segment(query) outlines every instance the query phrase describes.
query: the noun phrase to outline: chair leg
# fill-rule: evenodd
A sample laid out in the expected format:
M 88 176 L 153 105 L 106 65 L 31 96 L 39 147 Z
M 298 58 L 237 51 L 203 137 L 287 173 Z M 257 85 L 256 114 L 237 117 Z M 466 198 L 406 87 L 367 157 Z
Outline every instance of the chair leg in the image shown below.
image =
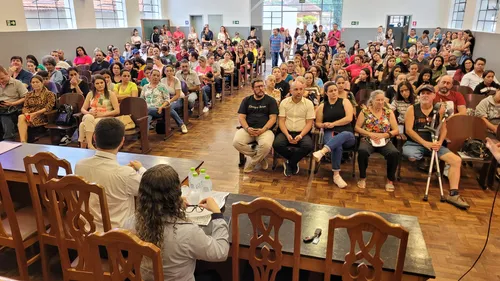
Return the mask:
M 211 88 L 211 108 L 212 110 L 215 109 L 216 97 L 215 87 L 215 83 L 212 83 Z
M 21 280 L 29 281 L 28 267 L 26 255 L 25 250 L 24 248 L 17 248 L 15 249 L 16 255 L 16 259 L 18 266 L 19 273 L 21 278 Z
M 274 171 L 276 169 L 278 160 L 278 156 L 276 152 L 276 150 L 273 155 L 273 159 L 272 170 Z
M 352 177 L 355 178 L 355 172 L 356 158 L 357 154 L 355 149 L 353 153 L 352 166 Z
M 146 154 L 150 152 L 151 150 L 151 149 L 148 136 L 148 130 L 147 123 L 145 123 L 146 125 L 140 127 L 141 146 L 142 154 Z
M 170 107 L 168 107 L 164 109 L 164 116 L 163 116 L 165 128 L 165 134 L 164 141 L 171 137 L 173 135 L 171 118 L 170 115 Z
M 230 77 L 230 94 L 233 95 L 233 91 L 234 79 L 234 72 L 233 72 Z
M 46 281 L 50 281 L 49 277 L 50 277 L 49 263 L 46 251 L 47 251 L 46 246 L 45 244 L 39 241 L 40 254 L 41 260 L 42 272 L 43 280 Z
M 199 91 L 198 92 L 198 118 L 202 118 L 203 114 L 204 102 L 203 98 L 203 94 L 201 90 Z
M 188 99 L 185 97 L 183 101 L 183 121 L 186 126 L 189 124 L 189 112 L 188 103 Z

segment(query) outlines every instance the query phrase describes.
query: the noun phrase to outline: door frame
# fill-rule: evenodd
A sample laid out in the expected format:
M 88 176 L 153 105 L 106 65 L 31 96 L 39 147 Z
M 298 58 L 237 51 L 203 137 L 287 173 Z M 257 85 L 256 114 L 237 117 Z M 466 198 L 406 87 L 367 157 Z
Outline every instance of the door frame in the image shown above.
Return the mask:
M 190 14 L 188 15 L 189 17 L 189 22 L 190 20 L 189 29 L 192 25 L 192 22 L 191 17 L 201 17 L 202 22 L 203 26 L 205 24 L 204 22 L 204 18 L 203 14 Z M 200 31 L 199 31 L 200 33 L 202 32 Z

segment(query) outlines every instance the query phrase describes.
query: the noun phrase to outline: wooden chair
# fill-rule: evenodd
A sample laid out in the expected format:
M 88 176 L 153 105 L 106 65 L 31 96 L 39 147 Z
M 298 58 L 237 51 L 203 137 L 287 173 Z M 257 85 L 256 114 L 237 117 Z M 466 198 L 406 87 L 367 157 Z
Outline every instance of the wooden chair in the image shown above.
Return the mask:
M 468 94 L 473 94 L 473 89 L 468 86 L 459 86 L 457 90 L 459 92 L 463 94 L 463 95 Z
M 49 260 L 46 252 L 47 250 L 46 245 L 57 246 L 57 241 L 54 228 L 50 228 L 47 232 L 47 224 L 45 223 L 48 217 L 49 225 L 54 225 L 55 221 L 53 217 L 49 216 L 45 217 L 42 207 L 43 206 L 48 214 L 50 214 L 51 205 L 45 200 L 41 200 L 40 197 L 46 198 L 47 196 L 42 196 L 39 190 L 39 185 L 44 184 L 50 180 L 58 177 L 58 170 L 64 170 L 67 175 L 72 173 L 71 165 L 67 160 L 58 158 L 53 154 L 49 152 L 40 152 L 33 156 L 26 156 L 23 160 L 27 177 L 30 194 L 34 212 L 34 216 L 36 220 L 42 267 L 43 281 L 49 281 Z
M 21 280 L 29 281 L 28 266 L 34 263 L 41 257 L 39 253 L 28 259 L 26 255 L 26 249 L 32 247 L 38 240 L 37 229 L 37 225 L 35 217 L 35 212 L 33 207 L 25 207 L 16 211 L 12 200 L 3 169 L 0 162 L 0 216 L 1 220 L 0 227 L 0 248 L 8 247 L 15 250 L 16 257 L 16 261 Z M 42 222 L 45 228 L 48 224 L 47 218 L 44 216 Z
M 99 246 L 104 246 L 107 250 L 110 269 L 109 273 L 104 271 L 102 265 L 98 263 L 94 263 L 95 280 L 100 281 L 110 280 L 113 281 L 121 281 L 125 280 L 136 281 L 142 281 L 140 268 L 143 257 L 147 257 L 152 261 L 154 281 L 164 281 L 163 271 L 163 267 L 161 255 L 161 250 L 153 244 L 142 241 L 137 236 L 126 230 L 118 229 L 113 229 L 103 234 L 98 232 L 92 234 L 88 236 L 88 240 L 91 250 L 91 254 L 94 260 L 99 260 Z M 125 258 L 123 254 L 126 251 L 129 255 Z
M 486 97 L 482 95 L 479 95 L 471 93 L 472 94 L 463 94 L 466 104 L 466 108 L 470 108 L 475 110 L 478 104 Z
M 108 206 L 104 190 L 100 185 L 88 183 L 80 176 L 70 175 L 59 179 L 53 179 L 46 183 L 40 186 L 42 194 L 47 194 L 45 200 L 50 204 L 51 208 L 50 216 L 53 217 L 56 223 L 50 226 L 55 230 L 56 234 L 64 281 L 75 280 L 95 280 L 94 269 L 94 263 L 102 264 L 100 260 L 95 260 L 90 254 L 90 248 L 87 237 L 96 231 L 95 217 L 90 208 L 90 201 L 91 195 L 94 200 L 98 200 L 100 214 L 102 218 L 103 230 L 108 232 L 111 228 Z M 69 249 L 75 249 L 78 254 L 78 258 L 71 262 L 68 252 Z M 67 241 L 72 238 L 74 241 Z
M 240 214 L 247 214 L 253 226 L 252 236 L 250 238 L 250 246 L 248 250 L 248 261 L 254 272 L 254 280 L 265 281 L 274 281 L 278 272 L 282 268 L 284 260 L 282 249 L 282 244 L 279 240 L 279 232 L 284 220 L 289 220 L 294 223 L 293 264 L 292 268 L 293 272 L 293 281 L 299 281 L 299 275 L 301 239 L 302 214 L 294 209 L 286 208 L 273 199 L 267 198 L 258 198 L 250 202 L 241 202 L 232 204 L 232 218 L 231 222 L 232 232 L 232 252 L 233 280 L 240 280 L 239 267 L 240 247 L 239 249 L 240 241 L 239 224 Z M 267 226 L 263 220 L 263 216 L 269 216 L 269 222 Z M 261 254 L 261 257 L 256 256 L 257 252 Z M 274 236 L 270 235 L 273 230 Z M 268 245 L 273 248 L 269 249 Z
M 370 97 L 370 95 L 372 91 L 368 89 L 361 89 L 355 94 L 355 98 L 357 103 L 359 106 L 364 105 L 367 103 Z
M 163 116 L 165 135 L 164 140 L 166 140 L 172 136 L 173 134 L 171 118 L 170 114 L 171 108 L 171 107 L 169 104 L 167 107 L 163 109 Z
M 231 73 L 225 73 L 224 69 L 221 66 L 222 84 L 222 94 L 224 97 L 226 89 L 225 88 L 226 82 L 230 83 L 229 84 L 230 88 L 230 95 L 234 94 L 233 93 L 234 75 L 234 71 Z M 226 81 L 226 77 L 229 77 L 229 81 L 230 82 Z
M 44 127 L 49 130 L 50 134 L 51 142 L 54 145 L 58 145 L 60 140 L 60 131 L 68 132 L 69 131 L 78 128 L 82 120 L 83 115 L 80 111 L 84 103 L 84 98 L 82 95 L 75 93 L 68 93 L 62 95 L 59 99 L 59 105 L 67 104 L 73 106 L 73 116 L 75 120 L 72 125 L 59 125 L 55 124 L 55 118 L 51 118 L 52 120 Z M 53 113 L 57 116 L 57 111 Z
M 488 95 L 487 93 L 488 96 L 493 95 L 497 94 L 496 93 L 496 90 L 492 90 L 488 91 Z
M 325 262 L 325 270 L 324 281 L 329 281 L 332 273 L 333 265 L 334 238 L 335 230 L 339 228 L 345 228 L 349 236 L 350 244 L 350 251 L 346 254 L 344 263 L 342 266 L 342 280 L 381 280 L 383 261 L 380 257 L 380 251 L 388 236 L 393 236 L 400 239 L 394 274 L 391 280 L 401 280 L 402 276 L 408 240 L 409 232 L 404 228 L 397 224 L 391 224 L 379 215 L 371 212 L 358 212 L 348 217 L 337 215 L 329 220 L 327 247 Z M 364 259 L 369 262 L 373 269 L 369 269 L 363 261 L 356 267 L 354 263 Z M 372 234 L 368 242 L 364 243 L 363 232 L 368 232 Z M 356 252 L 356 245 L 360 250 Z M 356 268 L 354 273 L 352 268 Z M 375 253 L 371 254 L 372 250 Z
M 150 152 L 152 148 L 151 148 L 148 137 L 148 131 L 149 129 L 147 119 L 148 121 L 148 111 L 146 102 L 144 99 L 137 97 L 129 97 L 122 100 L 120 104 L 120 115 L 130 115 L 136 126 L 134 129 L 128 130 L 125 131 L 125 137 L 138 135 L 140 139 L 141 143 L 141 150 L 144 155 Z
M 182 101 L 183 103 L 183 108 L 181 114 L 183 118 L 183 121 L 186 126 L 188 126 L 189 122 L 189 113 L 188 100 L 188 96 L 189 92 L 188 91 L 187 84 L 183 81 L 181 81 L 181 85 L 182 91 L 184 94 L 185 95 Z

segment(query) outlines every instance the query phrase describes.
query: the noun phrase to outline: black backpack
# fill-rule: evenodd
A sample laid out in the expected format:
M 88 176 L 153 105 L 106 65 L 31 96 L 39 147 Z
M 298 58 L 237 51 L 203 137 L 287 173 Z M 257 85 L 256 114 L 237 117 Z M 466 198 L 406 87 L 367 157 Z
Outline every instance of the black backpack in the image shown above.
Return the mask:
M 58 115 L 55 121 L 56 125 L 60 125 L 67 126 L 72 125 L 73 121 L 73 106 L 68 104 L 64 104 L 59 106 L 58 111 Z

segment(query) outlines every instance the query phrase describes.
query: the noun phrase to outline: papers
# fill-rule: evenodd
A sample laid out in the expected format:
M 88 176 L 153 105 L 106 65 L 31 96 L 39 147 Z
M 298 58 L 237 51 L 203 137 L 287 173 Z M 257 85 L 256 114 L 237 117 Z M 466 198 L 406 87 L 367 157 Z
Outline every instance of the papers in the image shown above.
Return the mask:
M 379 139 L 378 143 L 375 141 L 371 139 L 370 140 L 373 147 L 382 147 L 386 145 L 386 139 Z
M 206 226 L 210 223 L 211 219 L 212 212 L 205 209 L 199 213 L 197 209 L 193 210 L 194 207 L 188 207 L 186 210 L 186 215 L 189 220 L 190 221 L 197 224 L 201 226 Z M 202 199 L 206 199 L 204 198 L 212 197 L 221 209 L 225 206 L 225 202 L 227 197 L 230 193 L 224 192 L 210 191 L 212 192 L 201 194 L 200 197 Z M 189 198 L 190 191 L 188 187 L 181 187 L 182 192 L 182 196 Z
M 204 211 L 198 212 L 199 208 L 195 207 L 188 207 L 186 210 L 186 215 L 189 221 L 190 221 L 201 226 L 206 226 L 210 223 L 211 219 L 212 212 L 208 211 L 207 209 L 203 209 L 203 210 Z
M 0 154 L 2 154 L 9 151 L 22 145 L 21 143 L 13 142 L 4 141 L 0 142 Z

